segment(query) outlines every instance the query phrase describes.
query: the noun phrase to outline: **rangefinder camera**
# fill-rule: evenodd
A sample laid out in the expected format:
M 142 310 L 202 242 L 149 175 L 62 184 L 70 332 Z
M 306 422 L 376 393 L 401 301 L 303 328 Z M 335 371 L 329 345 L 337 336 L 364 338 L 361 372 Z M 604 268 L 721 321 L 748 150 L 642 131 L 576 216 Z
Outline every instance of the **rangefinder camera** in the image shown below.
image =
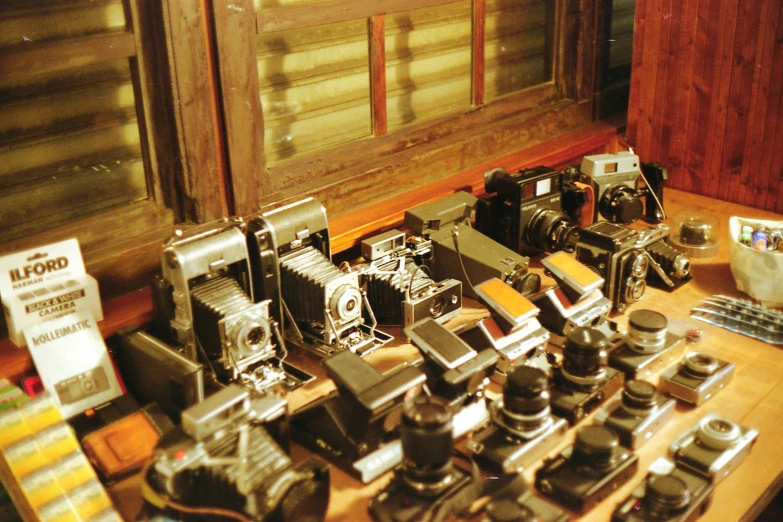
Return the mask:
M 619 223 L 632 223 L 644 215 L 648 220 L 658 223 L 666 219 L 663 207 L 663 188 L 667 177 L 667 170 L 658 163 L 641 164 L 638 157 L 630 152 L 624 152 L 584 156 L 580 167 L 581 181 L 592 185 L 597 203 L 593 220 L 597 221 L 599 216 L 608 221 Z M 640 186 L 640 176 L 645 184 Z
M 624 372 L 627 379 L 649 378 L 660 369 L 666 368 L 681 358 L 685 344 L 682 337 L 668 331 L 668 320 L 663 314 L 650 310 L 635 310 L 628 315 L 628 326 L 626 334 L 610 353 L 609 362 L 610 366 Z
M 347 350 L 361 354 L 367 354 L 389 341 L 390 337 L 376 330 L 377 323 L 371 307 L 360 285 L 358 272 L 344 272 L 332 263 L 326 210 L 316 199 L 309 198 L 265 213 L 249 223 L 248 244 L 254 273 L 258 274 L 254 280 L 254 288 L 260 299 L 270 299 L 274 317 L 285 324 L 286 335 L 289 340 L 321 357 L 326 357 L 338 351 Z M 370 318 L 370 325 L 365 323 L 364 314 Z
M 596 423 L 605 425 L 615 431 L 622 445 L 633 450 L 639 449 L 673 417 L 676 401 L 665 397 L 657 393 L 656 388 L 650 383 L 640 380 L 629 380 L 625 382 L 624 389 L 595 414 L 594 419 Z
M 578 229 L 569 216 L 588 200 L 585 191 L 593 189 L 589 186 L 580 188 L 564 179 L 563 172 L 540 166 L 510 174 L 500 167 L 484 173 L 485 190 L 494 196 L 478 203 L 476 216 L 477 228 L 505 246 L 521 254 L 531 256 L 546 252 L 564 251 L 573 252 L 578 236 Z
M 660 391 L 668 394 L 687 403 L 698 406 L 704 403 L 730 382 L 733 377 L 735 368 L 734 364 L 703 353 L 694 351 L 685 355 L 681 362 L 669 368 L 660 376 L 659 387 Z
M 89 397 L 100 393 L 109 389 L 109 383 L 104 369 L 101 365 L 90 370 L 76 375 L 55 384 L 55 392 L 57 393 L 60 403 L 64 405 L 75 403 Z
M 392 230 L 365 240 L 361 243 L 362 255 L 368 262 L 360 266 L 360 279 L 379 324 L 410 326 L 423 319 L 430 318 L 442 324 L 457 316 L 462 308 L 462 283 L 455 279 L 445 279 L 436 283 L 429 275 L 429 268 L 421 263 L 417 264 L 416 259 L 428 258 L 432 249 L 430 241 L 415 237 L 408 238 L 405 233 L 396 230 Z
M 152 487 L 177 502 L 193 508 L 224 509 L 233 511 L 257 521 L 274 520 L 296 521 L 303 520 L 323 520 L 328 505 L 330 480 L 328 465 L 314 458 L 295 467 L 279 441 L 272 436 L 269 427 L 287 416 L 286 400 L 270 395 L 258 395 L 246 388 L 232 384 L 182 413 L 182 426 L 161 439 L 156 451 L 150 473 L 146 478 Z M 201 520 L 204 512 L 194 509 L 197 513 L 186 520 Z
M 730 420 L 715 413 L 708 413 L 693 427 L 675 439 L 669 447 L 669 455 L 678 466 L 701 475 L 707 477 L 716 485 L 741 464 L 750 452 L 758 436 L 758 431 L 752 428 L 746 428 Z
M 652 463 L 643 482 L 636 487 L 626 500 L 619 505 L 612 515 L 612 522 L 693 522 L 705 513 L 711 504 L 713 493 L 712 484 L 703 477 L 677 466 L 672 462 L 662 457 Z

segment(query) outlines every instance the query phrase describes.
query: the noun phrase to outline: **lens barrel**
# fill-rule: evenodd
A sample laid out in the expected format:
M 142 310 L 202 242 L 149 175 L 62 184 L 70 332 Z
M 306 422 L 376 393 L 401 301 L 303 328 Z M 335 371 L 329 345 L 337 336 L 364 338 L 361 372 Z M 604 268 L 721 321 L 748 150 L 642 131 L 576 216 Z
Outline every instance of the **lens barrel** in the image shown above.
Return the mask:
M 636 190 L 626 185 L 618 185 L 607 188 L 599 202 L 599 212 L 606 220 L 617 223 L 629 224 L 639 219 L 642 215 L 644 208 L 643 204 L 636 191 Z
M 690 492 L 685 482 L 678 478 L 668 475 L 654 476 L 648 479 L 643 505 L 656 519 L 667 520 L 690 503 L 691 497 Z
M 643 415 L 648 414 L 657 407 L 657 395 L 655 387 L 651 384 L 645 381 L 639 380 L 627 380 L 621 395 L 621 401 L 624 408 L 631 413 Z
M 452 421 L 452 413 L 445 401 L 436 397 L 425 397 L 421 396 L 405 404 L 400 430 L 403 453 L 403 473 L 409 482 L 422 485 L 439 483 L 450 474 L 451 467 L 451 456 L 453 448 Z
M 628 332 L 628 342 L 638 351 L 648 354 L 656 353 L 662 350 L 665 346 L 668 321 L 664 315 L 651 310 L 637 310 L 629 313 Z
M 563 368 L 566 377 L 581 385 L 582 381 L 586 384 L 596 384 L 605 375 L 608 362 L 607 348 L 609 344 L 607 337 L 598 329 L 591 327 L 575 327 L 568 333 L 563 351 Z
M 529 432 L 542 426 L 548 419 L 550 398 L 548 377 L 546 373 L 538 368 L 523 365 L 512 369 L 508 374 L 503 393 L 503 406 L 504 422 L 514 429 L 523 432 Z
M 572 457 L 577 464 L 600 470 L 605 470 L 613 468 L 616 464 L 617 458 L 617 449 L 619 444 L 619 440 L 616 434 L 610 429 L 600 425 L 592 425 L 584 427 L 578 429 L 576 435 L 573 447 Z

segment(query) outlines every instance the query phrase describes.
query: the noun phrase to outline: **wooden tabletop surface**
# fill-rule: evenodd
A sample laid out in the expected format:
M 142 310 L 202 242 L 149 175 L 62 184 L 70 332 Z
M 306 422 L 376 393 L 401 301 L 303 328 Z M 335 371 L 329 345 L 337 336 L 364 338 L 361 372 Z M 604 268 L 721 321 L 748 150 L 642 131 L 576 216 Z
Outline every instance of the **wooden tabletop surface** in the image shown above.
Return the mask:
M 745 426 L 757 429 L 760 434 L 751 454 L 737 470 L 716 487 L 712 505 L 701 521 L 752 520 L 769 501 L 781 485 L 783 478 L 783 446 L 780 442 L 783 428 L 783 349 L 691 319 L 688 312 L 701 298 L 716 294 L 748 298 L 737 291 L 729 268 L 728 245 L 728 218 L 733 215 L 783 220 L 780 215 L 667 189 L 665 205 L 670 216 L 686 208 L 706 209 L 715 214 L 722 222 L 720 253 L 714 258 L 692 260 L 693 280 L 673 293 L 648 288 L 642 300 L 627 310 L 650 309 L 664 313 L 669 318 L 671 328 L 683 331 L 691 325 L 704 329 L 704 339 L 693 348 L 735 363 L 736 371 L 732 382 L 715 396 L 698 408 L 678 404 L 674 418 L 639 451 L 640 465 L 635 477 L 580 520 L 608 520 L 616 506 L 642 480 L 650 463 L 666 453 L 667 447 L 676 436 L 692 426 L 708 412 L 717 412 Z M 365 486 L 333 466 L 331 496 L 327 520 L 360 522 L 371 519 L 367 510 L 368 501 L 389 481 L 390 473 Z M 292 352 L 291 358 L 318 376 L 317 381 L 289 395 L 291 411 L 333 389 L 333 385 L 313 358 Z M 416 356 L 416 349 L 396 339 L 390 348 L 384 348 L 367 357 L 382 372 Z M 132 478 L 112 488 L 117 504 L 129 520 L 139 508 L 138 479 Z M 487 313 L 471 301 L 466 299 L 467 305 L 457 321 L 468 321 Z M 307 459 L 309 452 L 295 445 L 292 453 L 296 461 Z M 524 473 L 531 482 L 540 462 Z M 613 318 L 624 328 L 628 313 Z M 573 440 L 573 428 L 564 442 L 554 453 Z M 540 263 L 532 261 L 533 270 L 541 273 Z M 492 384 L 489 395 L 498 393 L 499 388 Z M 552 280 L 543 276 L 544 285 L 553 284 Z M 659 377 L 656 373 L 651 380 L 656 385 Z M 580 425 L 589 425 L 592 419 L 585 419 Z

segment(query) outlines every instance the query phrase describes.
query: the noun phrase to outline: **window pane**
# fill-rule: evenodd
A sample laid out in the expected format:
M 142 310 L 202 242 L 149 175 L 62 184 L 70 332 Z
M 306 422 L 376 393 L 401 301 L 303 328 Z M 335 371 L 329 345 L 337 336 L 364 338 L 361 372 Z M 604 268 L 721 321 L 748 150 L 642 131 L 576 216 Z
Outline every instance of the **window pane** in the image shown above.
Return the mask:
M 386 37 L 387 113 L 389 129 L 470 107 L 471 77 L 471 1 L 462 1 L 433 8 L 425 8 L 386 16 Z
M 300 153 L 314 150 L 370 135 L 369 69 L 367 23 L 364 19 L 354 21 L 260 35 L 257 50 L 261 100 L 264 113 L 265 147 L 268 163 L 273 163 Z
M 630 66 L 631 62 L 633 45 L 634 17 L 636 0 L 613 0 L 612 9 L 611 29 L 610 32 L 609 68 L 612 69 L 623 66 Z
M 485 97 L 486 101 L 536 85 L 550 81 L 552 77 L 552 58 L 554 47 L 554 20 L 555 2 L 544 0 L 486 0 L 485 52 Z
M 146 198 L 147 186 L 141 148 L 130 60 L 124 59 L 52 72 L 46 64 L 30 68 L 29 74 L 20 75 L 0 74 L 0 178 L 0 224 L 24 224 L 25 233 L 39 231 L 119 205 Z M 80 37 L 125 30 L 124 8 L 121 2 L 95 2 L 75 1 L 46 7 L 7 8 L 0 13 L 0 53 L 22 51 L 43 44 L 69 46 Z M 0 241 L 18 234 L 18 228 L 5 226 L 0 229 Z M 95 54 L 101 51 L 85 45 L 82 52 Z

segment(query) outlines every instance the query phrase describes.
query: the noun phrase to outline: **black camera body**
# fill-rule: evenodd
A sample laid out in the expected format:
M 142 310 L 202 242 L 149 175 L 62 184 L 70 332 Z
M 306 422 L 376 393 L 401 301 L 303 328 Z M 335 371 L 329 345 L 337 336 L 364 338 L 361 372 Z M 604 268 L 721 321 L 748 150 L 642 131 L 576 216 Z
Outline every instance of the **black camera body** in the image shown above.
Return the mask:
M 618 341 L 609 355 L 609 366 L 624 372 L 627 379 L 650 378 L 657 371 L 668 367 L 682 356 L 685 345 L 684 339 L 668 330 L 668 320 L 663 314 L 650 310 L 635 310 L 628 315 L 628 328 L 626 334 L 618 337 Z
M 660 377 L 659 386 L 660 391 L 668 394 L 687 403 L 697 406 L 701 405 L 728 384 L 734 376 L 735 364 L 708 355 L 700 352 L 688 352 L 680 362 L 667 369 Z
M 543 466 L 536 472 L 535 483 L 537 489 L 562 505 L 581 514 L 588 512 L 609 495 L 633 477 L 638 468 L 638 456 L 619 445 L 617 437 L 612 430 L 597 424 L 577 429 L 574 444 L 566 448 L 554 458 L 545 460 Z
M 659 458 L 650 466 L 648 475 L 617 508 L 612 515 L 612 522 L 693 522 L 703 515 L 712 503 L 713 487 L 709 480 L 680 467 L 665 458 Z
M 608 366 L 608 354 L 609 340 L 600 330 L 590 327 L 576 327 L 568 333 L 563 351 L 563 360 L 554 370 L 554 385 L 551 391 L 551 407 L 554 414 L 568 420 L 570 424 L 574 425 L 603 404 L 624 386 L 624 374 Z
M 587 199 L 583 189 L 565 181 L 562 172 L 547 167 L 539 166 L 510 174 L 500 167 L 485 173 L 485 190 L 496 195 L 481 202 L 477 209 L 477 228 L 502 244 L 523 255 L 533 256 L 543 252 L 572 251 L 578 236 L 578 230 L 570 218 Z

